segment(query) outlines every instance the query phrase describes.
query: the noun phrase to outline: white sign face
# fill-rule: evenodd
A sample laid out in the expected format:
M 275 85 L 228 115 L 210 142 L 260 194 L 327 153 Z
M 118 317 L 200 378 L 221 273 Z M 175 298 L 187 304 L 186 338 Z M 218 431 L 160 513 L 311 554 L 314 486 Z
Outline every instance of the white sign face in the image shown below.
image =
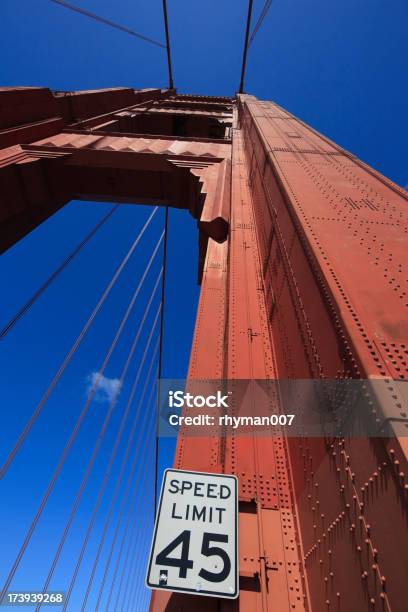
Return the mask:
M 149 588 L 203 595 L 230 598 L 238 598 L 238 509 L 237 480 L 236 476 L 168 469 L 164 475 L 146 579 L 146 584 Z

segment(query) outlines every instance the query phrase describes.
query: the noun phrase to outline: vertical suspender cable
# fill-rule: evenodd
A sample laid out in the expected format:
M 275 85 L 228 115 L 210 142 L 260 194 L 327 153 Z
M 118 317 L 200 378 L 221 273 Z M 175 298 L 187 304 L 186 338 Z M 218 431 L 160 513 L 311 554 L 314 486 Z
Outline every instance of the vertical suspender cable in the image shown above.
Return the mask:
M 81 343 L 106 299 L 134 252 L 157 210 L 156 206 L 118 267 L 88 319 L 60 366 L 36 407 L 33 413 L 27 422 L 10 452 L 4 462 L 0 467 L 0 479 L 3 478 L 9 468 L 17 453 L 27 437 L 45 405 Z
M 262 11 L 255 25 L 253 30 L 249 41 L 248 46 L 250 46 L 254 40 L 272 4 L 272 0 L 265 0 L 265 3 Z
M 49 0 L 57 4 L 63 6 L 63 7 L 92 19 L 133 36 L 164 49 L 164 45 L 158 41 L 155 40 L 127 28 L 110 20 L 103 18 L 80 7 L 73 5 L 69 3 L 64 0 Z
M 0 331 L 0 340 L 3 340 L 10 331 L 23 317 L 46 290 L 68 265 L 82 250 L 105 223 L 118 209 L 120 205 L 118 204 L 110 209 L 97 223 L 91 230 L 51 274 L 47 279 L 24 304 L 18 311 L 3 327 Z
M 244 46 L 242 63 L 241 78 L 239 90 L 239 93 L 243 93 L 244 89 L 244 84 L 247 56 L 249 37 L 250 28 L 252 11 L 253 4 L 253 0 L 248 0 L 248 10 L 246 26 L 245 39 Z
M 117 598 L 116 603 L 115 610 L 135 610 L 130 605 L 130 600 L 132 595 L 133 587 L 138 591 L 141 585 L 138 570 L 145 570 L 144 553 L 146 546 L 146 540 L 151 540 L 151 535 L 150 526 L 147 522 L 147 514 L 143 523 L 141 510 L 134 515 L 131 538 L 129 536 L 128 558 L 126 566 L 123 567 L 123 576 L 125 579 L 122 583 L 123 587 L 123 594 L 118 592 L 122 600 L 119 605 L 120 597 Z M 154 444 L 150 444 L 145 450 L 153 460 Z M 150 492 L 149 481 L 139 489 L 146 491 L 147 496 Z
M 135 490 L 134 505 L 134 511 L 130 518 L 128 533 L 125 540 L 127 548 L 124 560 L 123 560 L 121 572 L 115 600 L 113 607 L 114 612 L 122 612 L 122 610 L 129 610 L 129 607 L 125 605 L 127 597 L 131 570 L 135 559 L 140 551 L 140 542 L 138 538 L 140 531 L 142 519 L 142 513 L 140 509 L 143 493 L 147 488 L 150 480 L 151 483 L 149 470 L 146 469 L 139 473 L 141 477 Z M 154 421 L 150 422 L 150 434 L 145 449 L 146 459 L 147 457 L 146 465 L 149 465 L 154 456 Z M 150 532 L 145 522 L 144 532 Z
M 65 599 L 63 608 L 63 612 L 67 609 L 68 604 L 79 570 L 96 518 L 102 499 L 105 488 L 111 473 L 112 468 L 132 405 L 136 389 L 138 385 L 151 340 L 156 323 L 152 328 L 144 350 L 143 356 L 138 366 L 137 371 L 127 403 L 124 411 L 116 438 L 103 479 L 98 494 L 88 526 L 88 527 L 76 565 Z M 162 272 L 161 270 L 159 275 L 139 326 L 138 333 L 136 337 L 135 345 L 143 327 L 158 287 Z M 120 471 L 115 487 L 112 499 L 116 500 L 116 496 L 121 480 L 122 472 Z M 136 411 L 135 420 L 139 416 Z M 103 535 L 103 540 L 106 533 L 105 529 Z M 103 541 L 101 537 L 101 543 L 103 546 Z M 125 455 L 127 459 L 126 451 Z
M 15 560 L 7 577 L 1 594 L 1 598 L 5 595 L 13 579 L 22 558 L 25 552 L 51 493 L 58 478 L 69 453 L 87 413 L 93 398 L 96 393 L 99 381 L 105 370 L 109 362 L 115 348 L 122 334 L 124 328 L 133 308 L 139 288 L 137 288 L 121 320 L 120 324 L 105 356 L 89 394 L 76 421 L 73 429 L 59 459 L 51 479 L 42 498 L 29 528 Z M 156 251 L 163 238 L 163 232 L 157 244 Z
M 145 588 L 143 576 L 146 570 L 146 564 L 145 559 L 149 553 L 151 541 L 151 534 L 148 529 L 145 529 L 145 533 L 140 534 L 140 526 L 139 529 L 139 544 L 140 552 L 139 556 L 133 559 L 132 573 L 131 578 L 132 584 L 129 595 L 128 603 L 126 609 L 130 611 L 137 610 L 137 604 L 141 597 L 143 601 L 143 590 L 150 598 L 151 591 Z M 141 610 L 149 610 L 149 605 L 144 605 L 142 600 L 140 607 Z
M 171 57 L 170 44 L 169 30 L 168 23 L 167 4 L 166 0 L 163 0 L 163 12 L 165 29 L 166 39 L 167 58 L 168 66 L 169 86 L 170 90 L 174 88 L 172 69 Z
M 59 542 L 57 549 L 43 588 L 43 593 L 47 592 L 48 587 L 58 562 L 71 525 L 77 510 L 96 458 L 105 433 L 119 397 L 119 390 L 114 395 L 110 403 L 104 422 L 100 431 L 87 467 L 80 486 L 71 509 L 69 517 L 62 535 Z M 148 312 L 147 308 L 141 323 L 138 324 L 137 332 L 135 336 L 125 364 L 119 378 L 119 389 L 122 387 L 132 358 L 139 340 Z M 107 476 L 105 475 L 98 494 L 97 503 L 98 509 L 107 481 Z M 160 308 L 159 308 L 149 336 L 147 347 L 149 346 L 159 315 Z M 155 292 L 159 282 L 160 275 L 159 275 L 149 301 L 149 308 L 154 296 Z M 114 447 L 115 455 L 116 453 L 120 439 L 118 437 Z M 42 607 L 42 602 L 39 602 L 36 612 Z
M 138 444 L 136 447 L 130 472 L 130 476 L 126 484 L 126 490 L 122 500 L 121 508 L 109 552 L 99 590 L 98 598 L 95 607 L 95 612 L 98 612 L 100 605 L 114 550 L 121 526 L 122 521 L 126 508 L 126 503 L 130 495 L 130 501 L 127 513 L 126 521 L 114 567 L 111 583 L 105 609 L 109 610 L 111 601 L 115 587 L 116 579 L 121 561 L 123 549 L 125 545 L 127 534 L 132 516 L 133 507 L 137 510 L 136 500 L 141 488 L 139 484 L 141 473 L 145 479 L 147 473 L 144 464 L 147 458 L 146 453 L 143 453 L 142 461 L 140 461 L 140 453 L 141 445 L 144 441 L 150 439 L 154 432 L 154 420 L 147 421 L 148 413 L 146 409 L 143 424 L 141 428 L 142 436 L 138 436 Z M 142 392 L 140 405 L 143 403 L 147 388 L 147 384 L 150 377 L 150 369 Z M 153 393 L 156 385 L 153 382 L 152 389 Z M 150 395 L 146 407 L 150 406 Z M 81 612 L 84 612 L 85 608 L 83 605 Z M 155 371 L 155 377 L 157 382 L 157 374 Z M 156 357 L 156 348 L 153 356 Z
M 158 372 L 157 397 L 156 416 L 155 447 L 155 459 L 154 504 L 154 517 L 156 516 L 158 484 L 157 485 L 158 473 L 159 443 L 159 426 L 161 393 L 160 392 L 161 386 L 160 382 L 162 374 L 163 342 L 164 314 L 165 292 L 166 273 L 167 263 L 167 249 L 168 227 L 168 208 L 166 205 L 165 214 L 164 227 L 163 258 L 162 267 L 163 271 L 161 293 L 161 307 L 160 330 L 159 349 Z
M 135 411 L 137 417 L 133 421 L 132 427 L 129 437 L 112 498 L 104 525 L 97 552 L 95 556 L 92 568 L 82 606 L 81 611 L 85 611 L 97 568 L 111 519 L 114 507 L 125 472 L 129 455 L 133 450 L 131 465 L 119 511 L 119 515 L 105 566 L 105 570 L 99 588 L 98 602 L 95 609 L 98 609 L 99 603 L 102 596 L 118 534 L 129 493 L 135 485 L 135 470 L 140 468 L 141 463 L 140 458 L 140 452 L 142 443 L 145 438 L 146 425 L 148 421 L 148 410 L 143 410 L 143 415 L 142 424 L 140 425 L 138 417 L 142 411 L 142 407 L 151 372 L 158 352 L 158 342 L 157 340 L 142 392 L 139 397 Z M 138 384 L 138 380 L 135 379 L 128 400 L 128 405 L 131 405 L 134 399 Z M 150 396 L 146 406 L 150 406 L 151 399 L 157 378 L 156 371 L 155 373 Z

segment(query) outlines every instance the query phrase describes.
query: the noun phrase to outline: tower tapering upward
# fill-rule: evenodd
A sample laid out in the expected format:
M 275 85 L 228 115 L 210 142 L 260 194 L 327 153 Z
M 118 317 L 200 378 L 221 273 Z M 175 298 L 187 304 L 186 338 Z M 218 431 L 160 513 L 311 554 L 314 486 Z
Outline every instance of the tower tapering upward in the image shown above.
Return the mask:
M 405 611 L 408 587 L 401 571 L 408 566 L 407 491 L 408 421 L 404 382 L 408 377 L 408 209 L 406 192 L 275 104 L 245 94 L 232 98 L 179 95 L 173 90 L 136 90 L 123 88 L 83 92 L 54 92 L 41 88 L 0 89 L 0 246 L 3 251 L 72 199 L 158 204 L 188 209 L 198 223 L 200 297 L 189 369 L 189 379 L 352 381 L 384 381 L 383 393 L 377 405 L 368 404 L 379 432 L 385 424 L 392 429 L 393 437 L 309 437 L 216 435 L 193 439 L 180 430 L 174 466 L 186 469 L 236 474 L 239 480 L 240 568 L 240 598 L 236 601 L 155 592 L 150 609 L 180 612 L 190 610 L 296 612 L 358 612 L 366 610 Z

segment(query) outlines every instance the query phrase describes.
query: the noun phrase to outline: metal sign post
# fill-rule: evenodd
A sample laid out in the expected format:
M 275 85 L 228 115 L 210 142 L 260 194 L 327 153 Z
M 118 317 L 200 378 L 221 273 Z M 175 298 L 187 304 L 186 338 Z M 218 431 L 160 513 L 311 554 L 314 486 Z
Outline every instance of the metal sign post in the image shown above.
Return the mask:
M 238 482 L 236 476 L 167 469 L 163 479 L 159 507 L 156 520 L 147 573 L 146 584 L 149 588 L 227 598 L 237 598 L 239 593 L 238 578 Z

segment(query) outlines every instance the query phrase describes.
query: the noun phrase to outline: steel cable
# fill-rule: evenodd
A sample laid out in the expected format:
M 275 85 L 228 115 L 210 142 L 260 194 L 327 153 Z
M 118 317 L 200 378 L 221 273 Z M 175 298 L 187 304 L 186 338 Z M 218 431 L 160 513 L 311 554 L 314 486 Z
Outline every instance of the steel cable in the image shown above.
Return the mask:
M 101 484 L 88 527 L 69 588 L 64 601 L 63 612 L 66 610 L 85 550 L 89 540 L 102 499 L 105 488 L 108 481 L 119 446 L 120 441 L 126 424 L 133 398 L 131 394 L 126 405 L 115 440 L 114 446 L 111 452 L 103 480 Z M 156 328 L 159 311 L 155 320 L 152 325 L 142 358 L 139 364 L 136 376 L 132 387 L 132 391 L 137 388 L 145 360 L 152 341 L 153 334 Z M 148 304 L 139 327 L 138 332 L 131 350 L 132 355 L 142 330 L 158 287 L 162 272 L 160 272 L 153 290 Z M 139 415 L 135 414 L 135 420 Z
M 148 539 L 150 536 L 150 531 L 145 526 L 141 539 L 140 536 L 141 523 L 139 522 L 135 524 L 134 536 L 133 540 L 137 542 L 137 544 L 133 545 L 133 551 L 130 560 L 128 574 L 122 602 L 121 610 L 131 609 L 130 605 L 133 598 L 133 591 L 135 590 L 137 595 L 138 587 L 138 583 L 142 569 L 146 569 L 146 565 L 142 563 L 142 559 Z M 132 579 L 134 587 L 129 589 L 131 582 Z
M 108 364 L 133 308 L 138 292 L 137 288 L 130 302 L 118 328 L 91 389 L 88 398 L 83 407 L 71 433 L 70 437 L 60 457 L 59 461 L 38 508 L 34 518 L 30 526 L 6 580 L 0 599 L 5 595 L 15 574 L 22 557 L 30 541 L 35 528 L 39 520 L 57 479 L 60 473 L 71 448 L 77 436 L 78 432 L 87 413 L 88 409 L 97 390 L 99 382 Z M 155 248 L 156 253 L 163 238 L 163 232 Z
M 64 0 L 49 0 L 52 2 L 70 10 L 78 13 L 104 24 L 121 31 L 150 43 L 154 45 L 165 49 L 167 46 L 149 37 L 143 35 L 132 30 L 128 28 L 115 23 L 110 20 L 103 18 L 80 7 L 78 7 L 69 3 Z
M 116 600 L 113 609 L 114 612 L 121 612 L 126 609 L 125 606 L 126 591 L 125 589 L 121 604 L 120 601 L 124 582 L 124 578 L 128 568 L 129 562 L 133 564 L 136 554 L 139 549 L 138 544 L 135 540 L 135 537 L 139 530 L 140 525 L 137 519 L 140 518 L 140 511 L 137 509 L 140 502 L 140 494 L 135 500 L 135 506 L 132 520 L 130 526 L 127 550 L 119 584 Z M 145 489 L 148 479 L 148 472 L 146 471 L 141 479 L 140 485 L 140 489 Z M 154 435 L 154 428 L 153 425 L 150 429 L 150 433 Z M 126 588 L 127 590 L 129 579 L 129 575 L 126 584 Z M 154 450 L 154 448 L 150 443 L 150 450 Z M 145 529 L 143 534 L 147 535 L 147 530 Z
M 248 46 L 250 46 L 255 38 L 272 4 L 272 0 L 266 0 L 264 6 L 251 34 Z
M 140 550 L 140 557 L 142 557 L 138 562 L 134 571 L 132 575 L 132 581 L 133 585 L 130 590 L 129 594 L 128 603 L 128 610 L 135 610 L 135 600 L 138 594 L 138 586 L 140 586 L 141 575 L 144 569 L 146 570 L 147 563 L 144 562 L 143 555 L 149 552 L 149 544 L 151 536 L 151 532 L 149 530 L 145 529 L 141 539 L 139 548 Z M 133 567 L 137 559 L 134 559 L 132 567 Z
M 125 537 L 128 532 L 130 524 L 130 534 L 127 540 L 127 550 L 122 570 L 113 611 L 122 610 L 123 606 L 119 608 L 119 603 L 121 596 L 124 579 L 126 575 L 129 562 L 129 559 L 133 559 L 136 550 L 133 544 L 134 537 L 137 531 L 138 523 L 137 525 L 138 510 L 140 495 L 140 491 L 145 489 L 148 471 L 144 469 L 140 485 L 135 490 L 136 494 L 133 505 L 135 509 L 132 519 L 132 513 L 129 514 L 129 517 L 123 537 Z M 154 435 L 154 420 L 149 426 L 148 432 Z M 106 606 L 109 608 L 111 598 L 111 594 L 113 594 L 113 589 L 112 589 Z M 146 450 L 147 452 L 149 449 L 149 439 L 151 442 L 152 438 L 149 434 Z M 117 570 L 112 585 L 113 587 L 117 574 Z M 154 446 L 150 445 L 152 450 L 154 450 Z M 125 590 L 124 597 L 127 595 Z M 148 453 L 146 452 L 146 457 L 148 457 Z M 122 606 L 124 601 L 123 599 Z
M 110 504 L 97 551 L 94 561 L 83 602 L 82 610 L 84 610 L 92 587 L 94 577 L 106 537 L 114 507 L 123 478 L 130 450 L 131 450 L 138 421 L 138 417 L 140 410 L 141 403 L 145 394 L 144 390 L 138 403 L 135 413 L 135 418 L 133 422 L 127 445 L 122 461 L 114 492 Z M 140 441 L 138 438 L 135 447 L 136 449 L 134 454 L 128 482 L 125 488 L 124 498 L 126 498 L 126 491 L 130 486 L 138 456 L 138 451 L 140 447 L 140 442 L 146 421 L 146 411 L 145 411 L 143 423 L 139 430 Z M 144 389 L 146 388 L 158 349 L 158 342 L 152 356 L 151 362 L 146 379 Z M 133 401 L 137 386 L 136 378 L 128 400 L 129 407 Z
M 129 509 L 115 565 L 107 602 L 106 609 L 109 609 L 110 602 L 113 594 L 116 578 L 120 563 L 127 532 L 132 514 L 132 509 L 135 505 L 135 498 L 137 498 L 140 474 L 143 473 L 145 478 L 148 470 L 143 469 L 147 456 L 145 452 L 143 455 L 143 460 L 137 464 L 137 460 L 139 455 L 141 442 L 144 437 L 140 436 L 136 449 L 129 477 L 126 485 L 126 489 L 114 534 L 99 591 L 95 612 L 99 609 L 104 587 L 109 570 L 113 552 L 119 532 L 129 493 L 131 493 Z M 143 435 L 146 434 L 146 439 L 150 440 L 150 435 L 153 431 L 153 421 L 150 422 L 146 431 L 148 413 L 146 409 L 143 426 Z M 154 384 L 151 391 L 152 395 L 157 384 Z M 143 392 L 143 398 L 147 389 L 146 385 Z M 150 397 L 147 407 L 150 405 Z
M 15 444 L 0 469 L 0 479 L 4 477 L 16 455 L 24 442 L 41 412 L 45 404 L 51 395 L 64 372 L 71 361 L 105 301 L 141 240 L 146 230 L 159 207 L 155 207 L 125 256 L 116 270 L 95 307 L 81 331 L 63 360 L 59 368 L 35 409 L 18 438 Z
M 142 322 L 138 325 L 138 329 L 119 379 L 118 390 L 110 403 L 107 413 L 86 471 L 77 494 L 73 505 L 65 528 L 47 578 L 42 591 L 46 592 L 58 561 L 69 530 L 77 510 L 90 474 L 105 433 L 110 419 L 117 402 L 120 390 L 123 385 L 128 369 L 139 339 L 148 313 L 148 309 L 146 309 Z M 151 339 L 157 323 L 161 308 L 160 305 L 152 326 L 145 350 L 145 355 L 150 345 Z M 103 492 L 106 485 L 108 476 L 105 475 L 98 494 L 97 503 L 98 509 L 102 498 Z M 113 451 L 113 456 L 109 461 L 109 473 L 118 448 L 120 437 L 116 439 Z M 150 307 L 161 276 L 160 272 L 149 303 Z M 121 424 L 117 434 L 122 433 L 125 423 Z M 36 612 L 43 606 L 41 601 L 36 608 Z M 90 533 L 83 543 L 87 543 Z M 93 517 L 93 522 L 96 517 L 96 511 Z M 64 603 L 64 610 L 66 609 Z
M 8 322 L 3 327 L 0 331 L 0 340 L 3 340 L 11 330 L 23 317 L 30 309 L 45 291 L 82 250 L 90 241 L 111 216 L 117 211 L 120 205 L 117 204 L 103 216 L 91 230 L 71 252 L 55 270 L 51 274 L 47 279 Z
M 239 93 L 243 93 L 244 87 L 245 74 L 247 57 L 248 45 L 249 36 L 251 20 L 252 10 L 253 4 L 253 0 L 248 0 L 248 12 L 247 16 L 245 36 L 243 54 L 240 85 L 239 88 Z
M 163 334 L 165 310 L 164 306 L 165 302 L 165 289 L 167 265 L 167 250 L 168 228 L 168 208 L 166 206 L 164 224 L 164 233 L 163 254 L 162 265 L 163 271 L 161 293 L 161 301 L 162 307 L 161 311 L 160 328 L 159 362 L 158 367 L 158 389 L 157 396 L 156 419 L 155 450 L 155 475 L 153 500 L 154 506 L 153 511 L 153 515 L 156 516 L 157 498 L 157 479 L 159 450 L 159 418 L 161 397 L 160 390 L 160 380 L 162 376 L 163 346 Z
M 148 600 L 150 596 L 150 592 L 149 592 L 146 587 L 146 591 L 143 596 L 142 600 L 142 604 L 141 609 L 144 610 L 145 610 L 148 612 L 149 608 L 150 610 Z
M 146 523 L 143 525 L 143 533 L 141 541 L 137 539 L 133 547 L 133 559 L 131 560 L 130 569 L 133 566 L 135 561 L 138 561 L 138 570 L 142 571 L 146 569 L 146 565 L 143 558 L 143 549 L 149 548 L 149 544 L 151 536 L 151 531 Z M 137 514 L 138 504 L 135 504 L 135 511 L 132 523 L 132 531 L 136 536 L 136 531 L 137 529 L 140 536 L 140 530 L 142 527 L 141 522 L 137 522 Z M 147 472 L 139 488 L 145 491 L 146 489 L 146 480 L 148 476 Z M 133 584 L 129 594 L 129 606 L 133 597 Z M 153 424 L 148 431 L 152 434 L 154 433 Z M 154 447 L 150 444 L 150 451 L 154 451 Z M 135 582 L 135 590 L 137 596 L 137 586 Z M 125 602 L 124 598 L 122 605 L 124 606 Z M 128 582 L 131 576 L 129 573 Z M 146 450 L 148 450 L 148 446 Z
M 168 22 L 167 4 L 166 0 L 163 0 L 162 4 L 163 6 L 163 13 L 165 30 L 166 42 L 167 59 L 168 65 L 169 89 L 173 89 L 174 87 L 172 71 L 171 53 L 170 44 L 170 40 Z

